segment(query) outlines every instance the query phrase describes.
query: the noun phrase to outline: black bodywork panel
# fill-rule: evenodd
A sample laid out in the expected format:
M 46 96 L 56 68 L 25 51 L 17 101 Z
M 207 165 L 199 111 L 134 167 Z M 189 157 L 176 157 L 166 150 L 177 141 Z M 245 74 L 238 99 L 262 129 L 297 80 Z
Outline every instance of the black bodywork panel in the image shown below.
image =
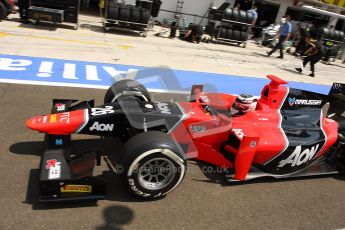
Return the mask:
M 159 102 L 142 102 L 135 100 L 126 100 L 103 105 L 92 108 L 89 109 L 89 120 L 83 129 L 78 133 L 85 134 L 117 137 L 125 133 L 129 128 L 137 130 L 163 129 L 167 132 L 172 131 L 183 120 L 184 112 L 180 106 L 176 103 L 166 102 L 167 103 Z

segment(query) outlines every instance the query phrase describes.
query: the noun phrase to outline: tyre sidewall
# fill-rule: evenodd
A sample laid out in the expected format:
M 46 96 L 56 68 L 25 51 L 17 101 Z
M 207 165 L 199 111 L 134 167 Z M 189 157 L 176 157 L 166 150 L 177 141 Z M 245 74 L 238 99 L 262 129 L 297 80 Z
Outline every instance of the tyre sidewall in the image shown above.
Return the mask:
M 177 159 L 174 159 L 177 155 L 173 158 L 164 154 L 155 152 L 150 154 L 146 156 L 142 156 L 147 154 L 151 151 L 149 150 L 137 155 L 133 162 L 127 166 L 126 175 L 126 182 L 128 185 L 131 192 L 138 196 L 149 198 L 158 198 L 164 196 L 178 186 L 181 182 L 184 176 L 186 168 L 182 158 L 179 163 Z M 150 160 L 154 159 L 156 158 L 164 158 L 168 160 L 172 163 L 174 172 L 175 173 L 172 179 L 167 186 L 160 189 L 155 190 L 151 190 L 143 187 L 139 181 L 139 175 L 138 177 L 140 167 Z

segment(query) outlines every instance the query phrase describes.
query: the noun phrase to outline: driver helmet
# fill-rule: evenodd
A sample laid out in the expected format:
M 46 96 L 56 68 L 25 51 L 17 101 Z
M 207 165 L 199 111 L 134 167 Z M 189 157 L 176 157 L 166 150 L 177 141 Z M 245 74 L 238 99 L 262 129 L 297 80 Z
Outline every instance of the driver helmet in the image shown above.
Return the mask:
M 231 115 L 239 115 L 244 114 L 248 112 L 253 111 L 256 109 L 257 103 L 256 99 L 251 95 L 247 94 L 240 94 L 236 99 L 232 106 L 230 110 Z

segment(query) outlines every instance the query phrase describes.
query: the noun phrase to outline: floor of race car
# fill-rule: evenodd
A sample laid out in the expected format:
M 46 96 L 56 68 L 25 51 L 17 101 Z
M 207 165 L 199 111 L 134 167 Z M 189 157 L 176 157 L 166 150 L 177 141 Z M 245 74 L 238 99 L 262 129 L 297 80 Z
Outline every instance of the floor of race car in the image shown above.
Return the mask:
M 0 84 L 0 172 L 1 178 L 0 195 L 0 229 L 123 229 L 202 229 L 206 226 L 211 229 L 335 229 L 345 228 L 344 214 L 345 210 L 345 177 L 335 176 L 301 180 L 282 180 L 278 181 L 264 180 L 244 185 L 227 185 L 222 175 L 213 172 L 214 168 L 193 162 L 189 162 L 187 174 L 181 185 L 164 199 L 152 202 L 143 202 L 134 198 L 122 187 L 118 176 L 110 173 L 104 163 L 97 171 L 110 180 L 107 200 L 99 201 L 95 204 L 45 206 L 37 203 L 39 154 L 43 151 L 43 135 L 29 130 L 25 126 L 25 120 L 39 114 L 49 113 L 51 98 L 67 98 L 85 100 L 95 97 L 97 105 L 101 103 L 105 90 L 6 84 Z M 85 140 L 86 136 L 77 136 L 85 139 L 76 141 L 77 148 L 87 148 L 96 140 Z M 172 95 L 155 95 L 156 98 L 167 99 Z M 184 99 L 183 95 L 175 98 Z

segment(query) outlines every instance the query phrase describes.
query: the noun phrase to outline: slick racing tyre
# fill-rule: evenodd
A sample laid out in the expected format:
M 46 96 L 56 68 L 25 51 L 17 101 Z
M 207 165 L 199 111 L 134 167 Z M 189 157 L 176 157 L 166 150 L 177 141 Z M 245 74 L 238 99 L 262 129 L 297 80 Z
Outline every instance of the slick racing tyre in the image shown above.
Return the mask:
M 134 6 L 132 7 L 131 8 L 130 22 L 139 23 L 140 21 L 140 9 L 137 7 Z
M 336 35 L 334 30 L 330 30 L 329 32 L 329 36 L 328 39 L 333 40 L 335 40 Z
M 232 15 L 231 20 L 234 21 L 238 22 L 240 19 L 240 11 L 236 9 L 233 9 L 232 11 Z
M 240 33 L 240 41 L 246 41 L 248 37 L 248 34 L 246 32 L 242 31 Z
M 233 30 L 232 29 L 228 29 L 227 34 L 228 37 L 227 38 L 231 40 L 233 40 Z
M 133 96 L 138 99 L 136 100 L 150 102 L 151 100 L 149 93 L 145 87 L 140 83 L 136 81 L 132 80 L 121 80 L 121 81 L 114 83 L 107 91 L 104 98 L 104 104 L 115 102 L 121 99 L 123 99 L 127 97 L 133 97 Z
M 107 5 L 109 7 L 118 7 L 119 5 L 116 0 L 108 0 Z
M 110 19 L 114 20 L 118 20 L 119 11 L 119 7 L 117 6 L 111 6 L 110 8 L 110 5 L 107 9 L 107 18 Z
M 340 31 L 339 32 L 339 41 L 342 42 L 343 42 L 344 38 L 344 32 Z
M 119 20 L 122 21 L 128 22 L 130 18 L 130 6 L 125 5 L 121 5 L 119 12 Z
M 326 39 L 330 39 L 330 30 L 326 28 L 323 28 L 323 37 Z
M 134 194 L 142 198 L 151 199 L 156 199 L 164 196 L 175 189 L 181 182 L 184 177 L 186 169 L 186 164 L 182 153 L 180 153 L 174 142 L 168 134 L 156 131 L 150 131 L 148 132 L 141 133 L 133 137 L 124 145 L 122 153 L 123 159 L 123 166 L 124 170 L 123 179 L 126 187 Z
M 240 41 L 241 37 L 241 31 L 235 30 L 233 32 L 233 40 Z
M 247 23 L 248 20 L 247 13 L 246 11 L 240 10 L 239 13 L 239 21 L 245 23 Z
M 224 19 L 229 20 L 231 20 L 232 16 L 232 9 L 228 8 L 225 10 L 224 17 Z
M 220 34 L 220 38 L 222 38 L 227 39 L 228 37 L 228 29 L 224 28 L 221 28 Z
M 141 9 L 141 16 L 140 23 L 144 24 L 148 24 L 150 19 L 150 13 L 149 11 L 145 9 Z

